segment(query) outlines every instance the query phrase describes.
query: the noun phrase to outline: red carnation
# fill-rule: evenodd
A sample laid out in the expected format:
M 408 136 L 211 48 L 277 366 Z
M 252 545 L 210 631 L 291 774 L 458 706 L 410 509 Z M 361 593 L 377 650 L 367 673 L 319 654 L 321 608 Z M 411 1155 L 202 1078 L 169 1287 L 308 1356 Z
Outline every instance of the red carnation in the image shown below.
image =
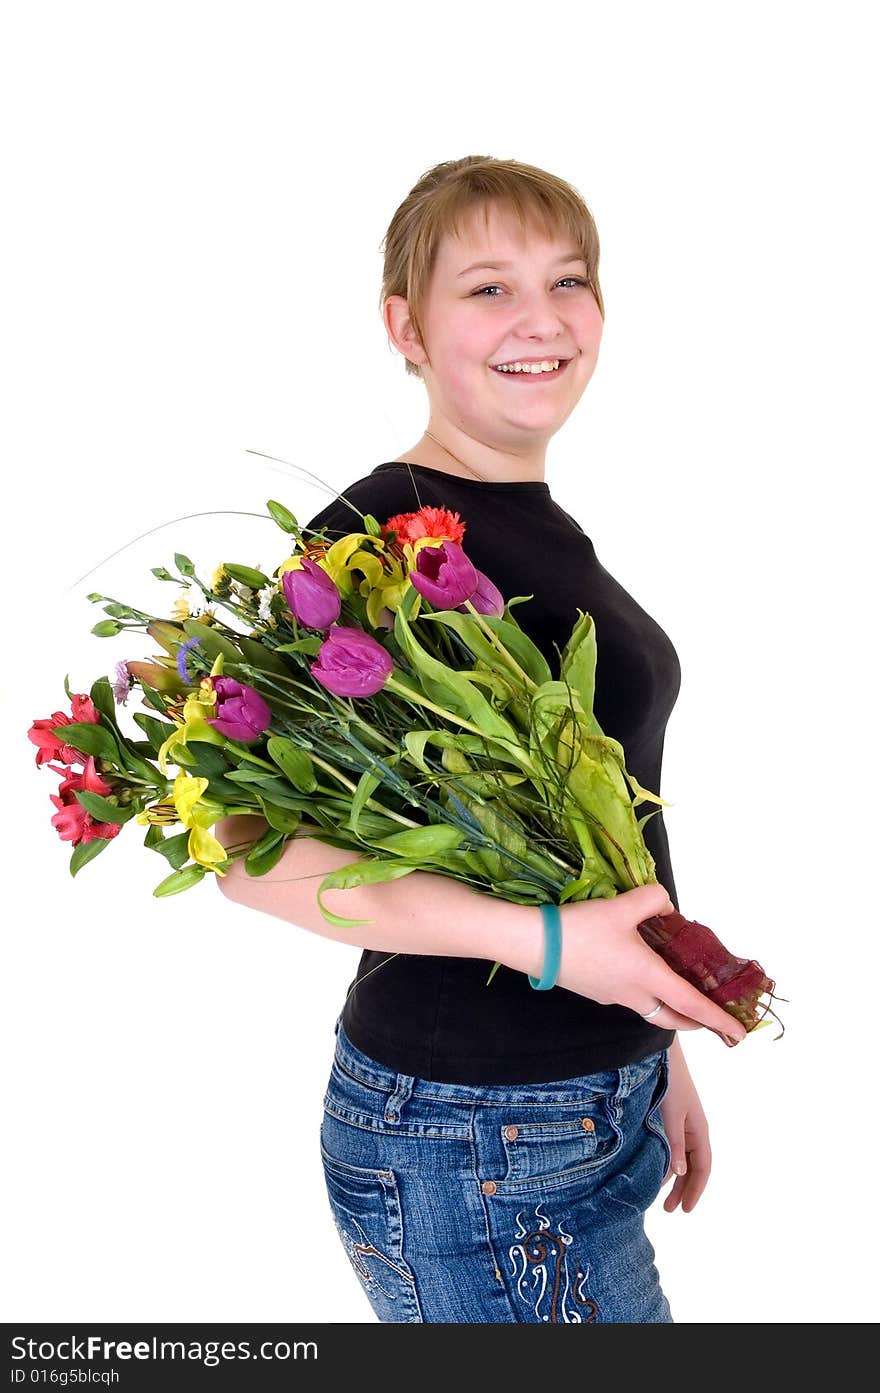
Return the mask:
M 425 506 L 414 512 L 397 514 L 390 518 L 381 528 L 383 539 L 389 531 L 396 531 L 398 544 L 412 543 L 419 539 L 427 537 L 451 541 L 460 544 L 465 532 L 465 525 L 461 522 L 459 513 L 437 507 Z

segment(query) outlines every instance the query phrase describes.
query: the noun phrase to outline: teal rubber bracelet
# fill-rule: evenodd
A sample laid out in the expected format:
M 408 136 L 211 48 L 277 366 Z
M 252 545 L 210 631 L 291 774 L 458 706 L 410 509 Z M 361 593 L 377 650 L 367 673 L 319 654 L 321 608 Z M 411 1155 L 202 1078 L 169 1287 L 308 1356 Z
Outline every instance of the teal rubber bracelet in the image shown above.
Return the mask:
M 545 954 L 542 974 L 540 980 L 529 975 L 530 986 L 537 990 L 547 990 L 554 986 L 561 962 L 562 938 L 562 927 L 559 906 L 548 903 L 540 906 L 544 924 L 545 938 Z

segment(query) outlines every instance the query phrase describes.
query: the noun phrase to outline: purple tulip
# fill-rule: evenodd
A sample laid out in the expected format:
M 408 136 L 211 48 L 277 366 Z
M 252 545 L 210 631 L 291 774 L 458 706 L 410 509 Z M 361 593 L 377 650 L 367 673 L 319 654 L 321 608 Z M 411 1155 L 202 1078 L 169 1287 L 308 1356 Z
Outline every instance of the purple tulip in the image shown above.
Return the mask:
M 416 559 L 417 571 L 409 571 L 409 577 L 417 591 L 432 604 L 434 609 L 454 609 L 460 607 L 466 599 L 471 599 L 478 583 L 478 572 L 460 546 L 453 542 L 446 540 L 438 546 L 424 546 L 419 549 Z
M 218 718 L 208 718 L 207 723 L 229 739 L 244 743 L 258 739 L 268 727 L 271 721 L 271 710 L 264 698 L 253 688 L 229 677 L 214 676 L 211 680 L 218 699 Z
M 322 567 L 309 558 L 302 558 L 302 568 L 285 571 L 282 577 L 282 585 L 289 608 L 299 623 L 311 628 L 325 630 L 338 619 L 341 609 L 341 597 L 332 579 Z
M 503 616 L 505 603 L 503 597 L 492 581 L 482 571 L 476 570 L 478 581 L 476 590 L 468 598 L 478 613 L 499 616 Z M 456 607 L 461 612 L 468 613 L 467 607 L 463 605 Z
M 394 667 L 392 656 L 375 640 L 359 628 L 334 625 L 319 650 L 318 658 L 309 666 L 313 676 L 331 692 L 344 697 L 357 697 L 372 696 L 384 686 Z

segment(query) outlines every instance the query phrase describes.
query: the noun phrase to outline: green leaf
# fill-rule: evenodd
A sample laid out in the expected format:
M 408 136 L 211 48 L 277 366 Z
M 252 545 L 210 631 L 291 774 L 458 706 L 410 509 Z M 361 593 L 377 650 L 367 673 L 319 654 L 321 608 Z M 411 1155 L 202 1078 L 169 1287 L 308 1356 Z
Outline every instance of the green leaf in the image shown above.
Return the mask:
M 624 769 L 625 775 L 633 791 L 637 795 L 633 801 L 633 807 L 637 806 L 644 801 L 649 801 L 658 805 L 658 810 L 663 807 L 671 806 L 668 802 L 657 795 L 643 788 L 634 777 Z
M 174 561 L 181 575 L 190 578 L 194 576 L 195 572 L 193 562 L 184 554 L 175 552 L 174 557 Z
M 284 834 L 270 827 L 255 843 L 246 857 L 244 863 L 246 872 L 251 876 L 258 877 L 268 872 L 279 860 L 284 852 L 286 839 Z
M 310 635 L 286 644 L 278 645 L 274 652 L 280 653 L 287 652 L 301 652 L 311 656 L 317 655 L 324 641 L 323 637 L 319 635 Z
M 171 575 L 166 568 L 160 566 L 151 568 L 151 572 L 158 580 L 177 582 L 177 578 Z
M 166 897 L 187 890 L 201 881 L 206 873 L 206 869 L 199 864 L 192 864 L 176 870 L 157 885 L 152 893 L 156 897 Z
M 160 777 L 158 771 L 145 761 L 141 754 L 120 728 L 116 716 L 116 707 L 112 688 L 107 678 L 102 676 L 93 683 L 90 694 L 91 700 L 101 715 L 106 728 L 110 730 L 116 742 L 120 765 L 135 776 L 150 782 L 155 782 Z M 151 753 L 152 745 L 144 752 Z
M 463 732 L 459 734 L 448 731 L 438 731 L 427 729 L 407 731 L 402 738 L 413 762 L 425 773 L 432 773 L 424 757 L 424 745 L 430 741 L 450 750 L 464 751 L 477 754 L 485 754 L 485 741 L 480 737 Z
M 282 785 L 282 781 L 276 776 L 268 773 L 258 768 L 244 767 L 238 769 L 230 770 L 225 777 L 230 781 L 236 784 L 250 785 L 251 784 L 272 786 L 277 785 Z
M 149 685 L 148 683 L 142 681 L 138 684 L 140 687 L 145 701 L 155 709 L 163 713 L 166 711 L 166 704 L 158 690 Z
M 317 902 L 325 919 L 334 926 L 344 928 L 366 925 L 375 921 L 350 919 L 334 914 L 323 905 L 321 895 L 329 889 L 346 889 L 368 884 L 383 883 L 403 876 L 421 868 L 416 864 L 408 864 L 395 860 L 365 859 L 340 868 L 325 876 L 317 892 Z
M 427 860 L 438 854 L 459 848 L 465 840 L 464 834 L 457 828 L 449 824 L 439 823 L 406 830 L 370 843 L 394 854 L 403 856 L 410 860 Z
M 166 720 L 161 720 L 137 711 L 134 715 L 134 721 L 146 734 L 153 753 L 157 754 L 163 743 L 172 732 L 173 723 Z
M 283 531 L 296 534 L 300 529 L 296 518 L 286 507 L 274 500 L 268 500 L 267 505 L 268 512 Z
M 271 584 L 269 579 L 262 571 L 246 566 L 223 562 L 224 569 L 232 579 L 254 590 L 260 590 Z
M 196 637 L 207 656 L 213 661 L 221 652 L 226 659 L 233 661 L 240 661 L 241 655 L 235 644 L 211 626 L 205 624 L 196 619 L 186 619 L 183 624 L 183 628 L 188 637 Z
M 270 758 L 282 771 L 291 783 L 303 793 L 312 793 L 318 784 L 312 761 L 307 753 L 285 737 L 273 736 L 267 740 L 267 752 Z
M 551 679 L 550 667 L 541 651 L 515 622 L 493 615 L 483 615 L 482 619 L 508 651 L 517 664 L 533 682 L 539 685 Z M 522 680 L 504 657 L 484 633 L 477 620 L 469 613 L 438 611 L 420 614 L 420 619 L 441 623 L 445 627 L 454 629 L 473 654 L 488 664 L 491 669 L 509 673 L 514 681 L 521 684 Z
M 156 851 L 164 857 L 175 870 L 180 869 L 186 862 L 189 856 L 188 844 L 190 835 L 188 830 L 172 836 L 165 836 L 157 823 L 150 827 L 159 833 L 159 839 L 149 843 L 150 848 Z M 145 838 L 145 846 L 148 844 Z
M 528 762 L 528 755 L 515 729 L 486 699 L 475 685 L 455 670 L 429 655 L 418 642 L 412 632 L 408 619 L 418 592 L 413 588 L 407 591 L 395 617 L 394 634 L 399 646 L 419 674 L 422 686 L 429 699 L 448 708 L 478 727 L 487 739 L 500 742 L 502 756 L 515 763 Z M 395 670 L 395 679 L 402 681 L 401 675 Z
M 116 727 L 116 712 L 114 696 L 109 680 L 105 677 L 101 677 L 94 682 L 90 690 L 90 699 L 100 714 L 106 718 L 111 726 Z
M 197 777 L 231 777 L 230 767 L 222 749 L 205 741 L 194 741 L 190 747 L 190 752 L 193 756 L 193 760 L 189 768 Z
M 114 636 L 120 632 L 122 627 L 119 623 L 114 620 L 109 619 L 100 622 L 93 626 L 90 632 L 94 635 L 100 637 L 109 637 Z
M 593 712 L 595 693 L 595 679 L 597 659 L 597 647 L 595 626 L 591 615 L 577 608 L 578 618 L 562 653 L 560 668 L 561 679 L 567 682 L 577 694 L 591 734 L 601 734 Z
M 290 666 L 281 658 L 277 655 L 276 650 L 271 649 L 259 641 L 242 635 L 238 640 L 239 647 L 246 660 L 254 669 L 288 677 L 292 676 Z
M 93 818 L 101 822 L 109 822 L 121 825 L 129 821 L 136 811 L 133 805 L 122 807 L 111 802 L 105 797 L 86 790 L 75 791 L 75 796 L 79 802 Z
M 74 722 L 63 726 L 52 728 L 52 733 L 84 754 L 107 759 L 117 767 L 121 761 L 116 741 L 110 731 L 102 725 L 89 722 Z
M 104 851 L 109 844 L 110 839 L 102 838 L 94 838 L 87 842 L 80 842 L 73 850 L 69 865 L 70 874 L 75 877 L 77 873 L 82 867 Z
M 500 897 L 518 903 L 543 904 L 548 902 L 548 892 L 546 887 L 537 885 L 533 882 L 518 878 L 512 878 L 491 883 L 492 892 Z
M 289 836 L 297 830 L 302 819 L 301 811 L 295 811 L 277 806 L 258 793 L 257 801 L 270 827 Z
M 360 778 L 352 801 L 350 814 L 346 825 L 356 834 L 358 833 L 360 816 L 367 801 L 382 782 L 381 776 L 375 774 L 368 769 L 364 771 Z

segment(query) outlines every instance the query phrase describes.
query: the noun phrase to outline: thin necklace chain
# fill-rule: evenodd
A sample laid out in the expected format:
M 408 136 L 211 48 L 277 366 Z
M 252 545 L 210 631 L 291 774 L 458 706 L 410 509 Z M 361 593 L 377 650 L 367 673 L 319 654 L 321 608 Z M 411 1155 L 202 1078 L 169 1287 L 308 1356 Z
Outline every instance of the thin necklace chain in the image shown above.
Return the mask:
M 427 429 L 423 433 L 433 440 L 453 459 L 482 482 L 488 482 L 485 478 L 456 456 L 435 436 Z

